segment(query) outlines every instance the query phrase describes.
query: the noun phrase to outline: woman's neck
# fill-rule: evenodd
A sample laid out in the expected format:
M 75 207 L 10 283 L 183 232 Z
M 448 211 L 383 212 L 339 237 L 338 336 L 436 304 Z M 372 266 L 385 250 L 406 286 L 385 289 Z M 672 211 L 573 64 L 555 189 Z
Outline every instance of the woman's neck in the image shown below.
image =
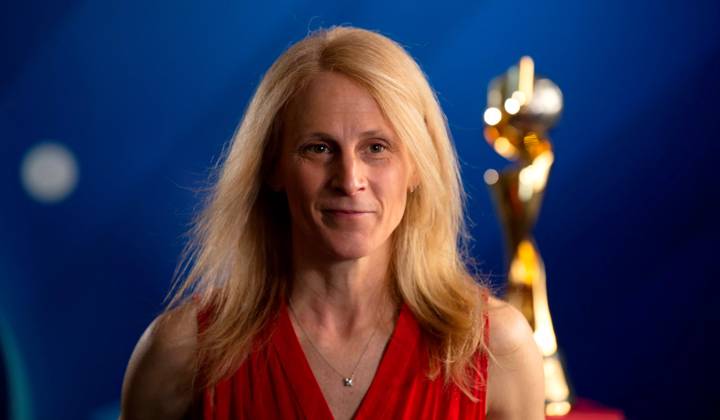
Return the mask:
M 329 261 L 315 258 L 302 251 L 293 254 L 293 272 L 290 302 L 298 316 L 320 333 L 341 337 L 348 337 L 366 329 L 393 323 L 397 305 L 392 297 L 389 270 L 390 257 L 386 249 L 355 260 Z

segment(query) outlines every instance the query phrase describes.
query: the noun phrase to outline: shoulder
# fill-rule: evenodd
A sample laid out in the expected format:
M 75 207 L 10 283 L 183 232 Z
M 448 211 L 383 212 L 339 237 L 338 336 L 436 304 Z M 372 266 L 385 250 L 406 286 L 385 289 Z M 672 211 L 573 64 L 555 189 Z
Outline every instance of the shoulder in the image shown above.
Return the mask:
M 504 301 L 490 295 L 488 303 L 488 316 L 490 319 L 490 331 L 489 350 L 496 356 L 506 356 L 515 352 L 521 347 L 528 344 L 533 339 L 532 334 L 532 329 L 521 312 L 511 305 Z
M 177 308 L 167 311 L 155 318 L 145 330 L 135 347 L 127 367 L 122 388 L 121 419 L 126 420 L 158 418 L 182 418 L 190 408 L 193 397 L 192 384 L 194 373 L 194 360 L 197 343 L 197 309 L 195 303 L 189 302 Z
M 544 383 L 542 357 L 534 340 L 532 330 L 522 313 L 511 305 L 494 297 L 490 297 L 488 312 L 490 322 L 489 341 L 490 360 L 488 370 L 487 406 L 489 418 L 498 419 L 539 419 L 544 418 Z

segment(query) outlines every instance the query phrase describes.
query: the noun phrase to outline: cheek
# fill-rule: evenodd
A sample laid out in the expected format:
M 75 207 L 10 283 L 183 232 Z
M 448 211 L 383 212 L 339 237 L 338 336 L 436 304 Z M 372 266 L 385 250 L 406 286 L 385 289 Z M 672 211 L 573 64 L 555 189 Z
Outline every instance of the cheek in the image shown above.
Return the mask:
M 381 184 L 382 194 L 386 203 L 386 207 L 389 212 L 390 220 L 394 225 L 398 224 L 404 213 L 407 199 L 407 190 L 408 184 L 406 172 L 401 170 L 395 170 L 391 173 L 388 173 Z
M 322 187 L 324 180 L 322 174 L 310 167 L 306 166 L 296 166 L 286 172 L 285 188 L 288 199 L 288 203 L 293 213 L 302 212 L 306 212 L 313 203 Z
M 405 188 L 399 188 L 396 192 L 396 200 L 394 212 L 395 219 L 394 222 L 395 224 L 399 224 L 400 219 L 403 217 L 405 210 L 407 202 L 406 203 L 407 198 Z

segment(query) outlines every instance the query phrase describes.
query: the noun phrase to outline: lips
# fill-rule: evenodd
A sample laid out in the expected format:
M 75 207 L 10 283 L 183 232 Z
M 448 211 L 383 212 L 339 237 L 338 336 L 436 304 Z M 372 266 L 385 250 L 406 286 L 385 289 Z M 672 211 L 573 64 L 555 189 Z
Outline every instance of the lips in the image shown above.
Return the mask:
M 375 213 L 375 211 L 368 210 L 349 207 L 339 206 L 341 207 L 335 207 L 321 208 L 322 213 L 330 217 L 335 218 L 350 220 L 359 219 L 367 215 Z
M 360 210 L 346 209 L 323 209 L 322 211 L 324 212 L 343 215 L 358 215 L 363 214 L 374 213 L 371 211 Z

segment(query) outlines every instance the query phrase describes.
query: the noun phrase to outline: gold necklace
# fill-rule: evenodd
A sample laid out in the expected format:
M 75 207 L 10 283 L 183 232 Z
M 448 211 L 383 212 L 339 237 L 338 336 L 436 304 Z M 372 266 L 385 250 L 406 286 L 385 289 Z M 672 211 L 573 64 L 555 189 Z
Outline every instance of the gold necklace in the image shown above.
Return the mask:
M 352 387 L 355 372 L 367 350 L 372 339 L 375 335 L 378 329 L 377 324 L 375 327 L 363 350 L 355 364 L 351 373 L 349 376 L 345 376 L 330 363 L 315 345 L 309 335 L 305 330 L 302 324 L 294 311 L 292 301 L 288 298 L 290 311 L 304 335 L 314 350 L 331 369 L 339 375 L 342 379 L 343 386 L 348 387 Z

